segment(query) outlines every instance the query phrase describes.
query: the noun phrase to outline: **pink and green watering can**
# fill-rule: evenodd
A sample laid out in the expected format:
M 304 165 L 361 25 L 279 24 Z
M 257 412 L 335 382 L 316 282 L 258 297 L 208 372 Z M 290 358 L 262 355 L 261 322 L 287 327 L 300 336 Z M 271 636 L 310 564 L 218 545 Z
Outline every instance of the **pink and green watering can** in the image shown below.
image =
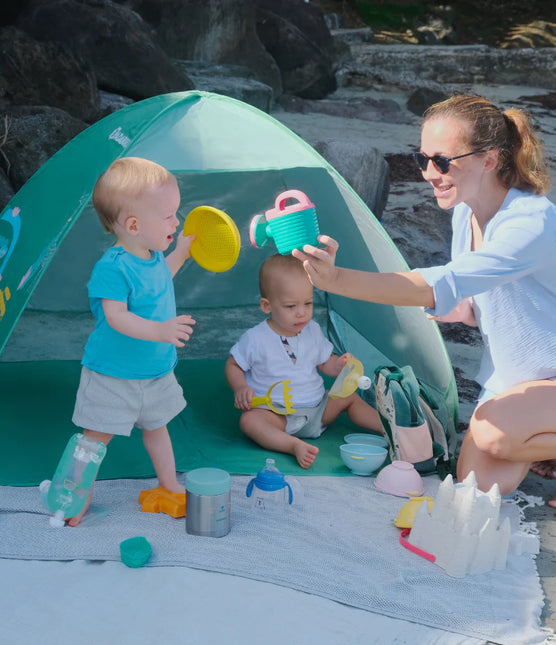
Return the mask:
M 250 240 L 252 245 L 257 248 L 263 248 L 271 237 L 274 241 L 278 251 L 282 255 L 290 254 L 293 249 L 301 249 L 305 244 L 318 245 L 319 226 L 314 205 L 309 199 L 306 194 L 299 190 L 287 190 L 276 197 L 274 208 L 266 211 L 264 215 L 255 215 L 252 219 L 250 225 Z

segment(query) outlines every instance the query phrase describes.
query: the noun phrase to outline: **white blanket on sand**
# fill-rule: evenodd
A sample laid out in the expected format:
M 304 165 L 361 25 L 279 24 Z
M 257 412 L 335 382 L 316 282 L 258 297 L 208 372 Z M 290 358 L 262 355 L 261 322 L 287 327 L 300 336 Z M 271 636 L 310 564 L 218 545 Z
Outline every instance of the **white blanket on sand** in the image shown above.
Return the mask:
M 178 520 L 162 514 L 141 513 L 137 501 L 140 490 L 156 486 L 155 480 L 123 480 L 98 482 L 95 489 L 95 506 L 111 510 L 107 516 L 93 514 L 77 528 L 51 529 L 45 511 L 40 505 L 37 488 L 0 487 L 0 557 L 24 560 L 120 560 L 119 543 L 130 537 L 143 534 L 152 545 L 153 553 L 147 566 L 181 566 L 230 574 L 292 588 L 376 613 L 480 639 L 503 643 L 541 643 L 546 637 L 539 624 L 543 597 L 533 555 L 509 556 L 507 569 L 456 579 L 448 576 L 436 565 L 404 549 L 399 543 L 399 531 L 392 523 L 405 500 L 381 493 L 375 489 L 370 478 L 305 477 L 294 481 L 294 504 L 281 513 L 267 513 L 254 510 L 244 494 L 249 477 L 232 477 L 231 532 L 221 539 L 204 538 L 186 534 L 184 518 Z M 504 510 L 515 528 L 520 524 L 519 508 L 505 501 Z M 426 494 L 434 496 L 439 479 L 430 477 L 425 480 Z

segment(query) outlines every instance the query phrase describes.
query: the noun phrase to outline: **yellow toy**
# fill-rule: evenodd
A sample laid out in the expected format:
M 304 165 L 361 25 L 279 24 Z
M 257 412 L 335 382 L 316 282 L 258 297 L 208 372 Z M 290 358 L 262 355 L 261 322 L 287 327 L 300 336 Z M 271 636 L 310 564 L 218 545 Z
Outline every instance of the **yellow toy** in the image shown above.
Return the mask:
M 199 206 L 191 211 L 185 219 L 183 230 L 184 235 L 196 235 L 190 249 L 191 257 L 204 269 L 214 272 L 224 272 L 233 267 L 237 260 L 240 252 L 241 242 L 239 231 L 233 219 L 221 210 L 208 206 Z
M 364 375 L 364 370 L 361 361 L 354 357 L 350 356 L 336 379 L 329 392 L 330 398 L 334 399 L 347 397 L 354 393 L 358 388 L 363 389 L 368 389 L 371 385 L 371 380 Z
M 411 528 L 419 506 L 425 501 L 427 501 L 429 513 L 432 509 L 433 505 L 433 497 L 417 496 L 409 499 L 400 510 L 394 522 L 395 526 L 399 528 Z
M 278 381 L 269 387 L 265 396 L 256 396 L 252 398 L 251 407 L 255 407 L 266 404 L 271 410 L 277 414 L 284 415 L 296 412 L 295 411 L 291 395 L 291 380 L 286 380 L 282 381 Z M 274 407 L 271 396 L 272 390 L 282 382 L 282 390 L 285 410 L 280 410 Z

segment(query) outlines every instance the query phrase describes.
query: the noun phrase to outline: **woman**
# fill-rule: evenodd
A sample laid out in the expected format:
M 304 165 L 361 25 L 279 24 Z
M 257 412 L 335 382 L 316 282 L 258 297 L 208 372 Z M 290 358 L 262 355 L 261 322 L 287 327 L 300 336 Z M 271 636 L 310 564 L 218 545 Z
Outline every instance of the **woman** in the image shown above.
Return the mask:
M 401 273 L 370 273 L 334 267 L 338 242 L 324 235 L 318 239 L 326 248 L 307 247 L 292 253 L 302 261 L 314 286 L 344 296 L 385 304 L 423 306 L 433 320 L 478 325 L 484 341 L 484 354 L 477 379 L 483 389 L 462 444 L 457 467 L 458 480 L 474 470 L 480 489 L 487 490 L 497 481 L 502 494 L 511 493 L 519 486 L 533 462 L 556 459 L 556 208 L 544 195 L 551 186 L 541 144 L 524 112 L 513 109 L 503 112 L 483 97 L 460 94 L 430 107 L 425 113 L 421 136 L 421 151 L 413 154 L 441 209 L 453 209 L 452 259 L 447 265 Z

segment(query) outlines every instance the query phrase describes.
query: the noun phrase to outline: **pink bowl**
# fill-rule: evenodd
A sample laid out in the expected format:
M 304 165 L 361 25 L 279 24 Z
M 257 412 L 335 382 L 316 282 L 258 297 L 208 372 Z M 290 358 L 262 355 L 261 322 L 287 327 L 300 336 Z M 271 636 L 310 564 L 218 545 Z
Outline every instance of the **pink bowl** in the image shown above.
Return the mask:
M 422 495 L 424 491 L 423 480 L 412 464 L 407 462 L 395 460 L 379 472 L 374 483 L 376 488 L 386 493 L 402 497 L 409 497 Z

